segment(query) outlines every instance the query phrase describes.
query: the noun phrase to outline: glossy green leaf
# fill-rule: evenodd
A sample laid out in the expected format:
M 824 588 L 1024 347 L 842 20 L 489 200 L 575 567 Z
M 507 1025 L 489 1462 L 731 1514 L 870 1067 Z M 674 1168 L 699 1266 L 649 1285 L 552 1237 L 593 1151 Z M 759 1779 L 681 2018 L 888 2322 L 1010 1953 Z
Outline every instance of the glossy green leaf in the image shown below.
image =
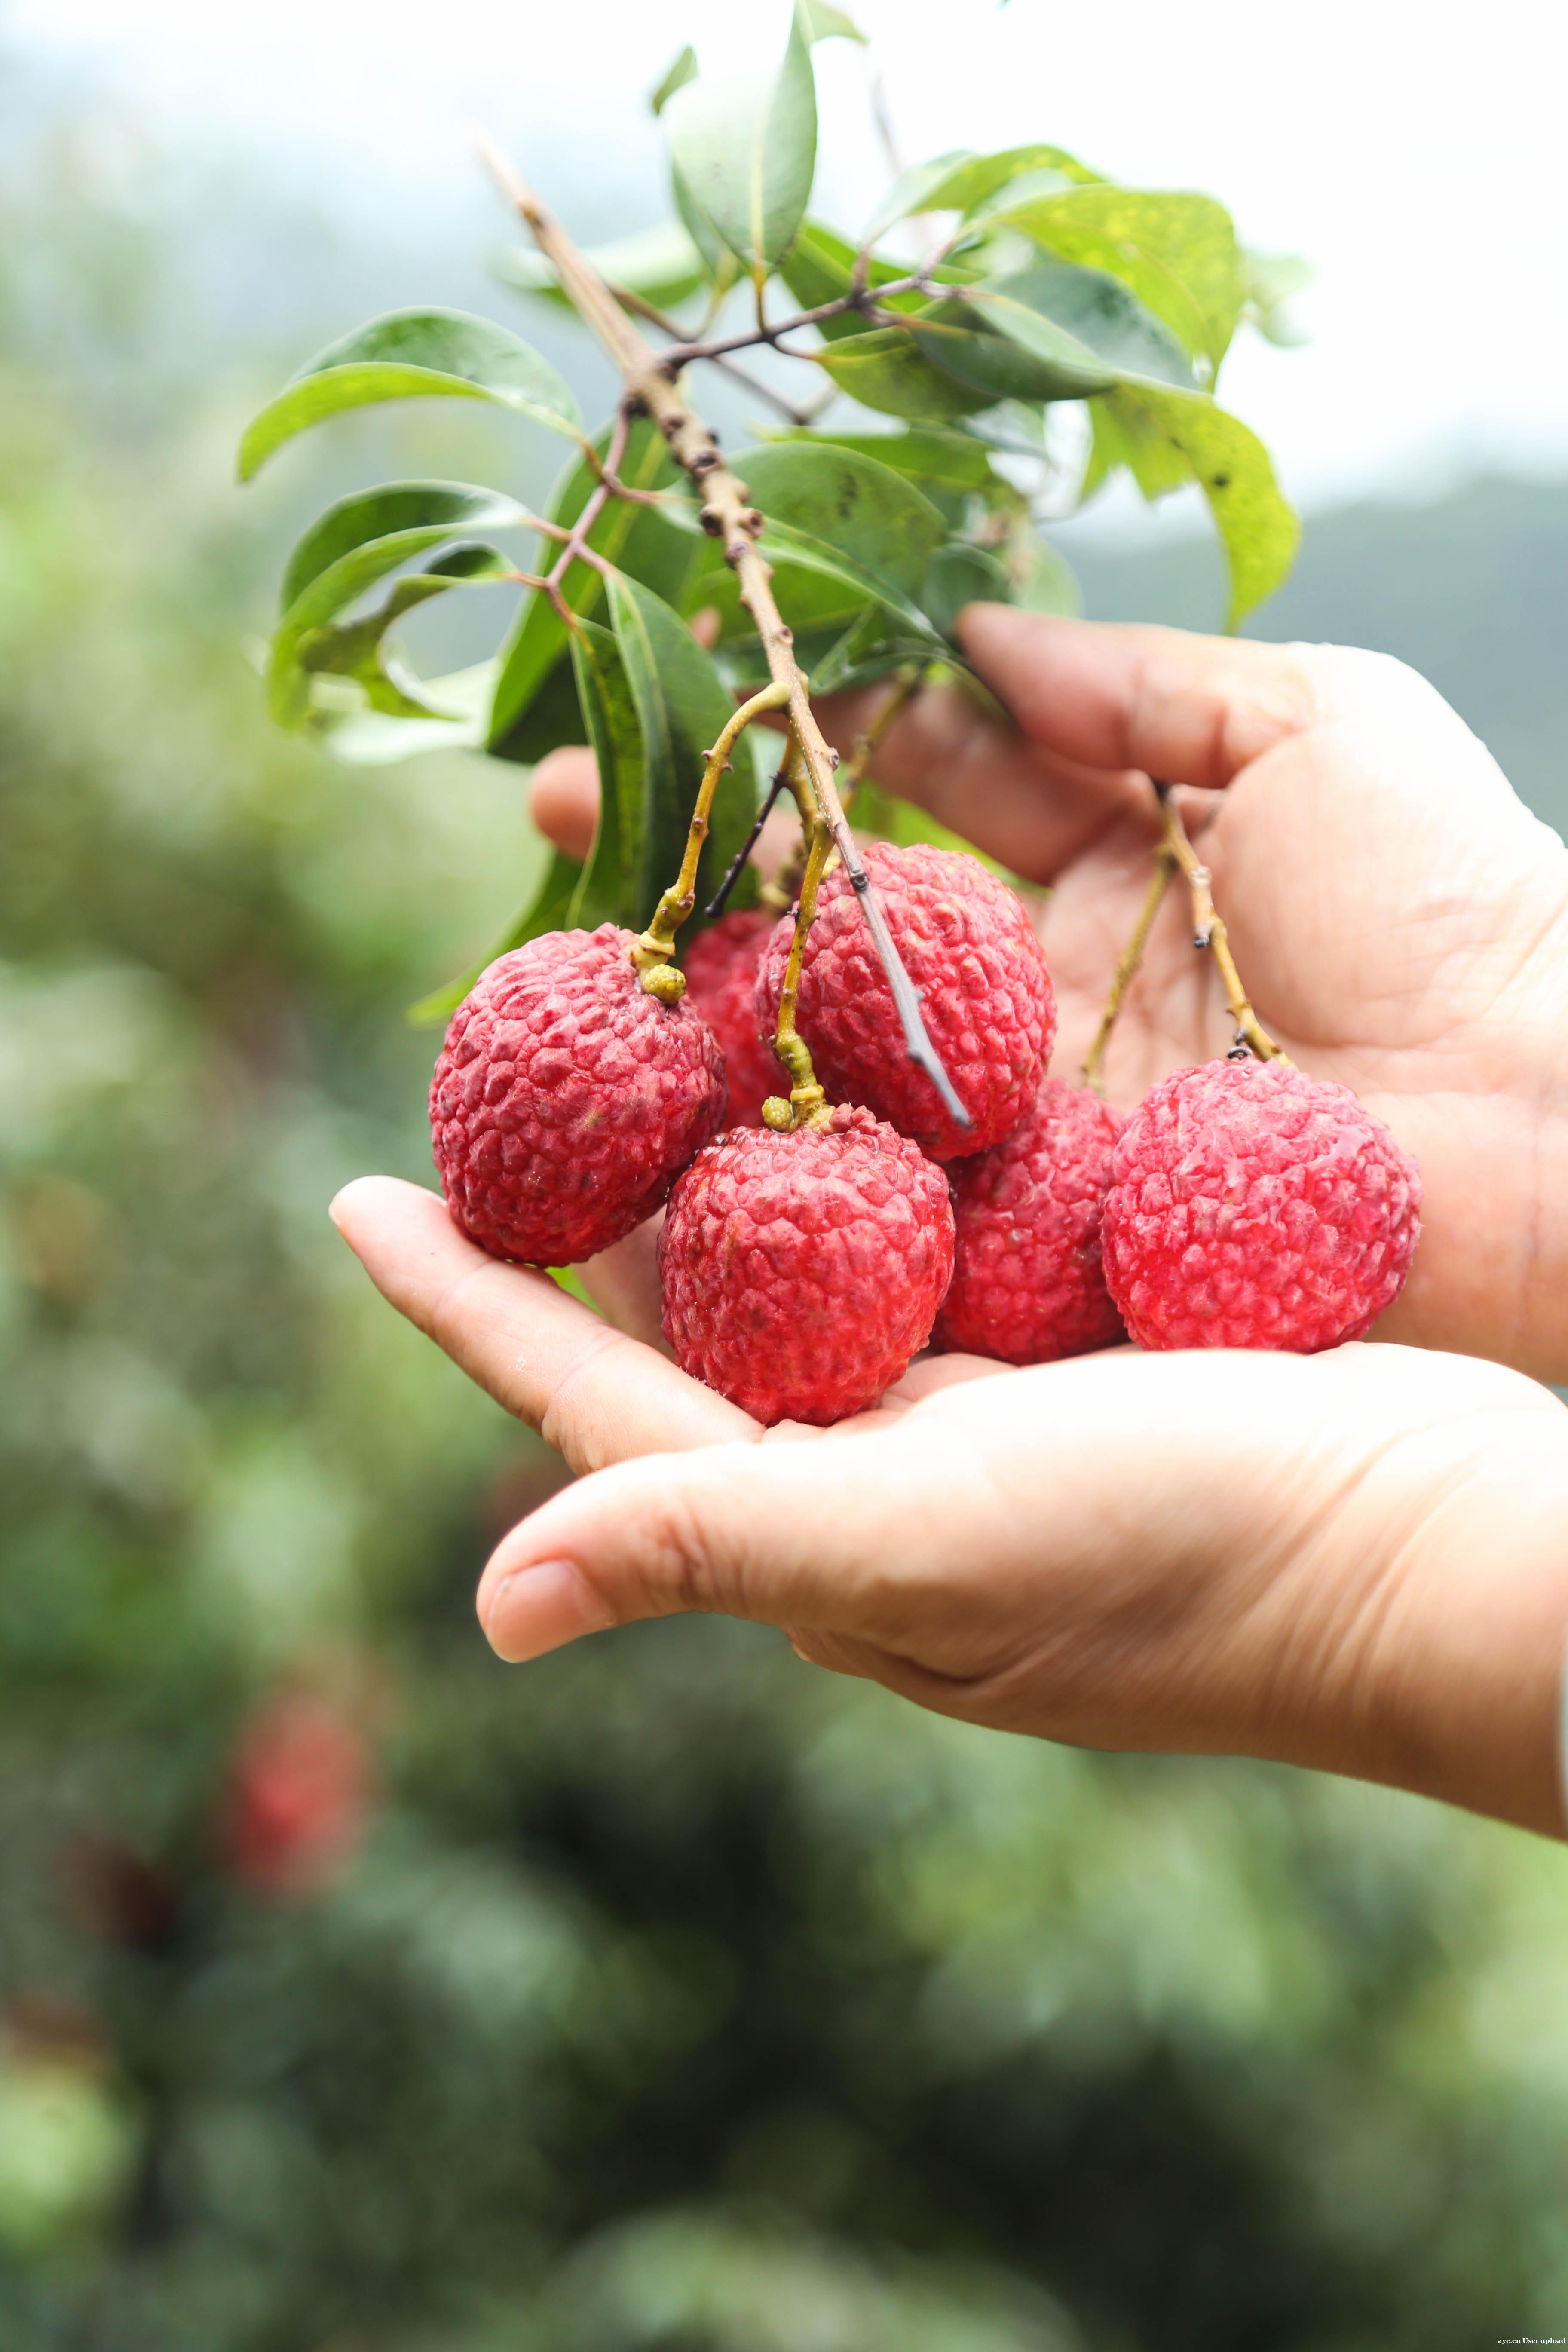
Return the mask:
M 933 488 L 982 492 L 995 478 L 985 446 L 963 434 L 913 426 L 900 432 L 858 434 L 835 431 L 828 427 L 789 429 L 772 437 L 780 441 L 826 444 L 868 457 L 915 480 L 929 497 Z
M 1232 629 L 1282 583 L 1290 569 L 1300 540 L 1300 520 L 1279 488 L 1267 451 L 1250 429 L 1203 394 L 1152 385 L 1121 385 L 1108 399 L 1121 418 L 1156 427 L 1185 462 L 1192 478 L 1200 484 L 1215 522 L 1227 562 L 1231 590 L 1226 625 Z
M 271 453 L 291 436 L 334 415 L 388 400 L 437 394 L 491 401 L 575 438 L 581 430 L 575 398 L 552 366 L 522 340 L 492 322 L 452 310 L 408 310 L 379 319 L 332 344 L 299 370 L 283 392 L 255 417 L 242 439 L 238 458 L 239 478 L 249 479 Z
M 796 15 L 805 38 L 810 45 L 829 37 L 845 37 L 864 46 L 868 37 L 842 9 L 829 4 L 829 0 L 797 0 Z
M 567 630 L 549 598 L 536 592 L 525 598 L 503 648 L 488 746 L 498 756 L 525 761 L 538 755 L 524 726 L 532 707 L 567 652 Z M 667 603 L 681 607 L 688 579 L 701 559 L 689 534 L 663 513 L 644 504 L 611 499 L 588 534 L 591 547 L 619 569 L 654 589 Z M 647 489 L 669 488 L 680 479 L 657 428 L 641 420 L 633 428 L 620 473 L 630 487 Z M 568 527 L 578 519 L 597 480 L 584 459 L 564 472 L 549 502 L 548 520 Z M 578 562 L 568 571 L 563 589 L 566 603 L 575 612 L 595 614 L 604 593 L 603 577 L 594 567 Z M 601 457 L 608 444 L 607 428 L 595 438 Z
M 686 300 L 706 282 L 709 273 L 704 259 L 680 221 L 661 222 L 619 239 L 587 249 L 586 257 L 613 289 L 627 290 L 663 310 Z M 510 286 L 571 310 L 571 302 L 560 288 L 552 266 L 537 249 L 518 247 L 505 250 L 495 260 L 496 274 Z
M 489 965 L 503 955 L 548 931 L 564 927 L 583 874 L 582 864 L 556 851 L 524 909 L 476 962 L 452 981 L 407 1008 L 405 1018 L 413 1026 L 445 1024 Z
M 618 574 L 610 583 L 608 604 L 613 630 L 640 730 L 644 762 L 636 884 L 639 924 L 647 921 L 679 870 L 707 753 L 732 712 L 732 701 L 712 657 L 696 642 L 681 617 L 643 584 Z M 745 838 L 756 810 L 751 764 L 738 758 L 718 788 L 699 873 L 699 903 L 705 901 Z
M 1175 336 L 1117 278 L 1101 270 L 1047 261 L 1005 279 L 987 280 L 967 290 L 965 300 L 987 327 L 1016 342 L 1068 378 L 1079 373 L 1085 392 L 1097 389 L 1107 374 L 1141 377 L 1192 388 L 1192 362 Z
M 596 623 L 584 619 L 573 634 L 570 657 L 589 742 L 595 752 L 600 784 L 599 817 L 593 844 L 567 909 L 568 925 L 591 929 L 606 920 L 641 930 L 652 915 L 653 903 L 643 908 L 639 883 L 647 763 L 640 724 L 630 684 L 614 633 Z
M 1215 201 L 1199 194 L 1134 190 L 1101 184 L 1021 203 L 998 215 L 1059 258 L 1106 270 L 1127 284 L 1149 310 L 1171 328 L 1188 352 L 1217 369 L 1234 332 L 1246 292 L 1242 257 L 1228 214 Z
M 728 289 L 738 280 L 742 266 L 696 202 L 677 166 L 670 164 L 671 196 L 679 218 L 700 257 L 708 279 L 715 295 Z
M 764 547 L 781 526 L 806 532 L 857 566 L 862 573 L 910 597 L 917 595 L 931 555 L 945 535 L 941 515 L 908 477 L 863 452 L 829 443 L 774 442 L 742 451 L 734 461 L 753 501 L 767 519 Z
M 938 371 L 987 404 L 1005 399 L 1026 402 L 1086 397 L 1115 382 L 1115 371 L 1070 334 L 1038 320 L 1029 346 L 1009 334 L 989 326 L 980 311 L 965 303 L 943 303 L 923 313 L 911 330 L 920 351 Z
M 656 117 L 659 116 L 675 92 L 698 77 L 698 62 L 694 47 L 689 42 L 679 50 L 649 96 L 649 109 Z
M 1092 438 L 1089 460 L 1079 491 L 1079 504 L 1086 502 L 1118 467 L 1126 466 L 1146 500 L 1152 502 L 1185 486 L 1192 478 L 1186 461 L 1150 413 L 1133 404 L 1119 404 L 1109 394 L 1089 402 Z
M 273 714 L 285 727 L 300 725 L 310 709 L 310 677 L 298 659 L 301 640 L 331 624 L 378 581 L 438 546 L 474 530 L 525 526 L 531 519 L 526 509 L 498 493 L 470 485 L 418 481 L 384 485 L 340 501 L 323 514 L 298 543 L 286 566 L 283 585 L 285 608 L 274 636 L 268 667 L 268 696 Z
M 922 593 L 923 606 L 936 628 L 950 640 L 953 640 L 957 617 L 965 605 L 974 601 L 1014 602 L 1014 583 L 1006 567 L 996 556 L 971 542 L 952 541 L 938 549 L 931 561 Z
M 986 155 L 963 150 L 954 151 L 904 172 L 875 211 L 864 233 L 868 239 L 879 236 L 900 219 L 928 211 L 955 211 L 965 214 L 1020 176 L 1049 170 L 1068 184 L 1097 184 L 1101 177 L 1066 151 L 1050 144 L 1036 142 Z
M 421 682 L 407 673 L 388 635 L 403 615 L 455 587 L 507 579 L 514 568 L 495 548 L 470 543 L 449 549 L 422 572 L 397 579 L 377 609 L 358 620 L 307 630 L 298 642 L 295 657 L 303 670 L 316 675 L 328 674 L 352 681 L 363 690 L 370 709 L 394 718 L 422 719 L 447 715 L 426 698 Z
M 941 424 L 973 415 L 992 404 L 995 395 L 962 383 L 925 356 L 911 335 L 901 329 L 877 329 L 826 344 L 813 358 L 837 386 L 865 407 L 915 422 Z
M 673 94 L 666 109 L 672 163 L 689 202 L 732 253 L 755 273 L 769 268 L 782 256 L 805 211 L 816 165 L 816 111 L 809 47 L 797 17 L 793 21 L 783 63 L 777 72 L 752 75 L 723 83 L 691 81 Z
M 483 745 L 497 665 L 493 659 L 460 671 L 420 681 L 420 691 L 430 715 L 395 719 L 366 707 L 335 709 L 324 702 L 311 709 L 310 731 L 338 762 L 354 767 L 392 765 L 429 751 L 477 749 Z

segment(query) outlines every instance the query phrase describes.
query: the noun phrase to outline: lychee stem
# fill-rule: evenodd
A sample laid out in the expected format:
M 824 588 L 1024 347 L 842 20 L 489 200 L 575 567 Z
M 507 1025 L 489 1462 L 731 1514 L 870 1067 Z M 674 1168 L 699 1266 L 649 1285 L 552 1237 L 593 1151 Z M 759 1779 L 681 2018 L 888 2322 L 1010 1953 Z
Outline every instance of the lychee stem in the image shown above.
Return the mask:
M 796 1005 L 806 937 L 814 919 L 819 885 L 834 843 L 831 829 L 819 816 L 813 823 L 810 849 L 802 880 L 793 938 L 783 982 L 773 1051 L 789 1071 L 793 1083 L 789 1099 L 772 1096 L 763 1106 L 762 1116 L 768 1128 L 782 1131 L 804 1126 L 825 1127 L 831 1113 L 823 1089 L 816 1079 L 810 1054 L 795 1025 Z
M 872 757 L 890 728 L 925 683 L 928 670 L 921 665 L 910 665 L 897 672 L 894 690 L 855 740 L 848 758 L 837 779 L 840 801 L 847 808 L 859 784 L 865 780 Z
M 1104 1098 L 1103 1066 L 1106 1049 L 1128 989 L 1137 974 L 1152 928 L 1178 862 L 1169 838 L 1163 838 L 1154 852 L 1154 872 L 1131 935 L 1116 965 L 1100 1023 L 1081 1069 L 1081 1083 Z
M 1163 844 L 1188 883 L 1194 919 L 1194 947 L 1212 950 L 1221 975 L 1227 1005 L 1236 1023 L 1237 1050 L 1244 1047 L 1260 1060 L 1279 1059 L 1289 1064 L 1289 1058 L 1259 1023 L 1247 996 L 1229 947 L 1226 926 L 1215 907 L 1209 871 L 1197 856 L 1174 801 L 1173 785 L 1151 779 L 1163 815 Z
M 680 869 L 675 884 L 662 895 L 650 925 L 631 950 L 632 961 L 642 975 L 644 989 L 669 999 L 668 982 L 654 980 L 657 972 L 668 970 L 678 928 L 688 919 L 695 904 L 697 874 L 701 850 L 708 835 L 710 811 L 719 780 L 730 766 L 732 749 L 746 727 L 764 711 L 780 708 L 788 700 L 788 687 L 773 681 L 738 708 L 726 722 L 707 758 L 691 819 Z
M 564 294 L 617 364 L 625 388 L 621 413 L 649 417 L 700 497 L 700 525 L 721 543 L 725 561 L 736 573 L 740 601 L 754 622 L 773 681 L 787 688 L 791 721 L 805 758 L 818 814 L 829 826 L 889 985 L 909 1057 L 930 1076 L 952 1118 L 964 1129 L 973 1124 L 926 1028 L 919 999 L 857 849 L 833 780 L 837 761 L 811 709 L 808 680 L 794 656 L 792 632 L 783 620 L 771 588 L 772 570 L 757 545 L 765 519 L 750 502 L 746 487 L 726 464 L 710 428 L 677 388 L 680 371 L 690 360 L 726 355 L 730 343 L 680 347 L 657 353 L 620 308 L 602 277 L 490 142 L 480 138 L 480 149 L 489 168 L 556 272 Z M 867 308 L 870 298 L 858 290 L 789 321 L 790 331 L 850 309 Z M 876 289 L 877 299 L 926 284 L 920 274 Z M 740 339 L 778 342 L 782 326 Z

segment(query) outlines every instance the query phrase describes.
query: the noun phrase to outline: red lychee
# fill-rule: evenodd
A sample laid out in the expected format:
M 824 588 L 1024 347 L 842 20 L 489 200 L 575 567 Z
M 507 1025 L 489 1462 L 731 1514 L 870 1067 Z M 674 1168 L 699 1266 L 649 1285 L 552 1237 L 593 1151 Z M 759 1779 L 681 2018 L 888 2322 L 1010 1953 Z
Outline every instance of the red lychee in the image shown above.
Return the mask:
M 493 961 L 452 1017 L 429 1092 L 433 1151 L 452 1219 L 468 1237 L 496 1255 L 547 1266 L 578 1263 L 622 1238 L 660 1206 L 675 1176 L 722 1122 L 725 1100 L 722 1055 L 704 1019 L 686 1000 L 669 1005 L 645 991 L 630 959 L 635 935 L 607 923 L 595 930 L 550 933 Z
M 956 1229 L 955 1271 L 933 1335 L 935 1345 L 1025 1365 L 1048 1361 L 1110 1344 L 1122 1336 L 1121 1321 L 1106 1290 L 1100 1258 L 1100 1225 L 1113 1147 L 1124 1121 L 1091 1091 L 1047 1076 L 1021 1121 L 999 1145 L 958 1161 L 951 1171 Z
M 803 960 L 796 1021 L 827 1094 L 863 1104 L 939 1160 L 987 1149 L 1010 1131 L 1026 1108 L 1054 1040 L 1057 1010 L 1044 958 L 1022 902 L 974 857 L 924 845 L 905 848 L 878 842 L 866 847 L 865 865 L 911 978 L 921 992 L 927 1029 L 973 1123 L 964 1129 L 947 1114 L 929 1076 L 908 1059 L 892 995 L 847 877 L 837 868 L 823 883 Z M 758 1024 L 766 1034 L 775 1020 L 794 925 L 782 919 L 763 951 L 758 972 Z
M 1178 1071 L 1153 1087 L 1131 1116 L 1116 1146 L 1102 1230 L 1106 1283 L 1134 1339 L 1146 1348 L 1227 1347 L 1314 1352 L 1363 1336 L 1402 1287 L 1419 1234 L 1420 1178 L 1413 1160 L 1346 1087 L 1313 1079 L 1280 1061 L 1218 1061 Z
M 902 1373 L 929 1334 L 952 1270 L 953 1223 L 945 1175 L 913 1145 L 863 1108 L 839 1107 L 823 1129 L 732 1130 L 704 1150 L 677 1182 L 658 1244 L 666 1331 L 681 1367 L 768 1425 L 789 1419 L 825 1426 L 871 1405 Z
M 321 1890 L 351 1861 L 366 1834 L 373 1795 L 373 1772 L 365 1741 L 357 1726 L 336 1707 L 303 1693 L 284 1691 L 267 1700 L 244 1728 L 232 1760 L 223 1828 L 224 1845 L 234 1874 L 259 1892 L 271 1895 L 305 1895 Z
M 755 992 L 758 961 L 777 918 L 766 909 L 752 908 L 725 915 L 692 940 L 681 957 L 689 998 L 711 1027 L 723 1053 L 729 1096 L 727 1125 L 760 1127 L 762 1102 L 772 1095 L 788 1094 L 790 1080 L 769 1045 L 758 1034 Z

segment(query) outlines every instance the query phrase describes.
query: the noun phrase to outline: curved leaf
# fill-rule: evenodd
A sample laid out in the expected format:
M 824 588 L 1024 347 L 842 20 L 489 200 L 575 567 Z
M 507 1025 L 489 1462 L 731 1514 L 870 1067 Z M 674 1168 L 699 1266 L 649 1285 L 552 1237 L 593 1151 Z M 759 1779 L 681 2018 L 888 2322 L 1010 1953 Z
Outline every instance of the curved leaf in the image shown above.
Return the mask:
M 985 155 L 964 150 L 953 151 L 903 173 L 873 214 L 864 234 L 868 241 L 913 213 L 952 210 L 966 214 L 1012 181 L 1026 173 L 1052 171 L 1067 183 L 1096 184 L 1101 177 L 1060 147 L 1037 142 Z
M 1198 194 L 1133 190 L 1103 184 L 1020 203 L 996 215 L 1060 258 L 1104 269 L 1128 285 L 1150 311 L 1168 324 L 1188 351 L 1217 369 L 1234 332 L 1246 292 L 1243 260 L 1229 215 L 1215 200 Z
M 697 78 L 699 69 L 695 48 L 688 42 L 676 56 L 649 96 L 648 105 L 655 117 L 659 116 L 675 92 Z
M 363 689 L 370 709 L 394 718 L 420 719 L 448 716 L 428 699 L 422 683 L 405 670 L 387 634 L 403 615 L 454 587 L 509 578 L 513 568 L 496 550 L 481 544 L 466 544 L 448 550 L 420 573 L 399 577 L 377 610 L 357 621 L 308 629 L 297 643 L 296 656 L 301 669 L 316 675 L 328 674 L 350 679 Z
M 923 591 L 923 604 L 936 628 L 952 642 L 957 617 L 965 605 L 973 601 L 1014 602 L 1014 583 L 1005 566 L 993 554 L 973 543 L 960 541 L 941 547 L 931 560 Z
M 811 356 L 837 387 L 865 407 L 915 422 L 942 423 L 978 413 L 993 404 L 997 394 L 964 384 L 934 364 L 920 349 L 910 332 L 884 327 L 830 342 Z
M 986 325 L 1066 373 L 1080 368 L 1087 375 L 1109 371 L 1118 377 L 1131 375 L 1192 388 L 1193 366 L 1178 339 L 1119 279 L 1106 272 L 1068 264 L 1043 263 L 1006 278 L 988 280 L 967 290 L 966 300 Z
M 912 598 L 917 595 L 931 555 L 946 534 L 941 514 L 908 478 L 864 453 L 830 443 L 773 442 L 743 451 L 733 460 L 754 502 L 766 518 L 765 541 L 782 527 L 809 533 L 870 577 Z
M 1231 593 L 1226 625 L 1231 629 L 1281 583 L 1290 569 L 1300 540 L 1300 521 L 1278 486 L 1266 448 L 1244 424 L 1215 405 L 1208 395 L 1150 384 L 1125 384 L 1106 397 L 1119 418 L 1163 435 L 1203 489 L 1218 530 L 1230 574 Z
M 533 740 L 526 722 L 566 656 L 568 633 L 549 598 L 534 592 L 524 599 L 501 652 L 488 748 L 498 756 L 527 762 L 546 748 Z M 676 517 L 641 504 L 613 499 L 600 514 L 588 537 L 591 547 L 620 570 L 643 582 L 672 605 L 682 605 L 687 582 L 702 557 Z M 629 487 L 649 489 L 668 488 L 679 478 L 658 430 L 643 420 L 634 426 L 620 471 Z M 584 459 L 566 468 L 551 497 L 548 520 L 568 527 L 577 520 L 597 479 Z M 591 566 L 576 563 L 567 574 L 563 592 L 569 607 L 584 614 L 595 612 L 605 591 L 601 574 Z M 594 444 L 601 456 L 608 445 L 607 427 Z
M 805 38 L 811 44 L 830 37 L 844 37 L 863 45 L 867 44 L 868 37 L 843 10 L 829 4 L 829 0 L 797 0 L 796 13 Z
M 257 415 L 242 438 L 238 457 L 239 478 L 249 480 L 274 449 L 297 433 L 342 411 L 395 399 L 437 394 L 490 400 L 575 438 L 581 431 L 575 398 L 552 366 L 520 338 L 490 321 L 451 310 L 406 310 L 377 320 L 328 347 L 297 373 L 281 394 Z
M 437 482 L 389 484 L 337 502 L 306 533 L 291 554 L 284 574 L 285 608 L 273 639 L 268 671 L 268 699 L 274 715 L 283 726 L 299 726 L 310 709 L 310 675 L 298 657 L 302 640 L 331 623 L 379 579 L 467 530 L 525 526 L 531 519 L 527 509 L 498 493 L 472 486 Z
M 845 238 L 817 221 L 804 220 L 779 265 L 779 275 L 803 309 L 813 309 L 849 294 L 854 281 L 855 250 Z M 865 334 L 868 327 L 864 314 L 858 310 L 850 310 L 817 322 L 816 331 L 826 341 L 835 341 Z M 868 281 L 873 288 L 910 275 L 907 267 L 873 256 L 868 266 Z M 892 307 L 918 303 L 919 296 L 890 297 Z
M 703 258 L 685 226 L 678 220 L 658 223 L 626 236 L 587 250 L 586 257 L 612 288 L 628 290 L 664 310 L 685 300 L 705 283 L 709 273 Z M 570 300 L 561 289 L 552 264 L 535 248 L 508 248 L 495 258 L 496 275 L 519 290 L 544 298 L 571 311 Z
M 319 706 L 310 714 L 312 731 L 336 761 L 350 766 L 392 765 L 427 751 L 474 749 L 482 746 L 496 669 L 493 659 L 463 670 L 419 682 L 429 715 L 397 719 L 365 707 L 344 711 Z
M 614 634 L 595 622 L 583 620 L 572 636 L 570 657 L 589 741 L 595 754 L 600 786 L 599 813 L 594 843 L 575 885 L 564 919 L 569 925 L 591 929 L 609 920 L 640 931 L 651 918 L 658 893 L 645 909 L 639 887 L 644 806 L 647 771 L 647 754 L 631 686 Z
M 695 640 L 680 616 L 644 584 L 617 574 L 608 585 L 612 626 L 641 732 L 644 767 L 636 865 L 637 921 L 645 924 L 679 870 L 707 752 L 732 713 L 732 700 L 711 657 Z M 721 781 L 699 869 L 698 903 L 705 901 L 746 837 L 757 808 L 751 761 L 737 756 L 732 774 Z
M 753 75 L 725 83 L 689 82 L 674 93 L 666 107 L 672 164 L 689 201 L 725 245 L 756 274 L 772 266 L 784 252 L 805 214 L 816 167 L 816 112 L 809 46 L 796 16 L 778 73 Z
M 992 404 L 1003 399 L 1028 402 L 1082 398 L 1110 386 L 1117 373 L 1066 331 L 1052 331 L 1048 321 L 1039 320 L 1028 345 L 1008 334 L 989 330 L 978 310 L 965 304 L 949 303 L 934 307 L 914 322 L 913 332 L 919 349 L 940 372 Z

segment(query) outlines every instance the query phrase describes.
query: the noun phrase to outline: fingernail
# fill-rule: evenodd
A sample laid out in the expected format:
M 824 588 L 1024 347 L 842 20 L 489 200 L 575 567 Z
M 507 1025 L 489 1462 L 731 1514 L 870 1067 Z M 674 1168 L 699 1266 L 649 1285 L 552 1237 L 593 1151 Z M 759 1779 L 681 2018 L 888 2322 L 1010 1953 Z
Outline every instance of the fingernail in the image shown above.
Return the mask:
M 481 1624 L 492 1649 L 508 1663 L 522 1663 L 543 1654 L 585 1634 L 606 1629 L 616 1620 L 578 1567 L 566 1560 L 549 1559 L 510 1571 L 488 1592 L 481 1587 L 478 1603 Z

